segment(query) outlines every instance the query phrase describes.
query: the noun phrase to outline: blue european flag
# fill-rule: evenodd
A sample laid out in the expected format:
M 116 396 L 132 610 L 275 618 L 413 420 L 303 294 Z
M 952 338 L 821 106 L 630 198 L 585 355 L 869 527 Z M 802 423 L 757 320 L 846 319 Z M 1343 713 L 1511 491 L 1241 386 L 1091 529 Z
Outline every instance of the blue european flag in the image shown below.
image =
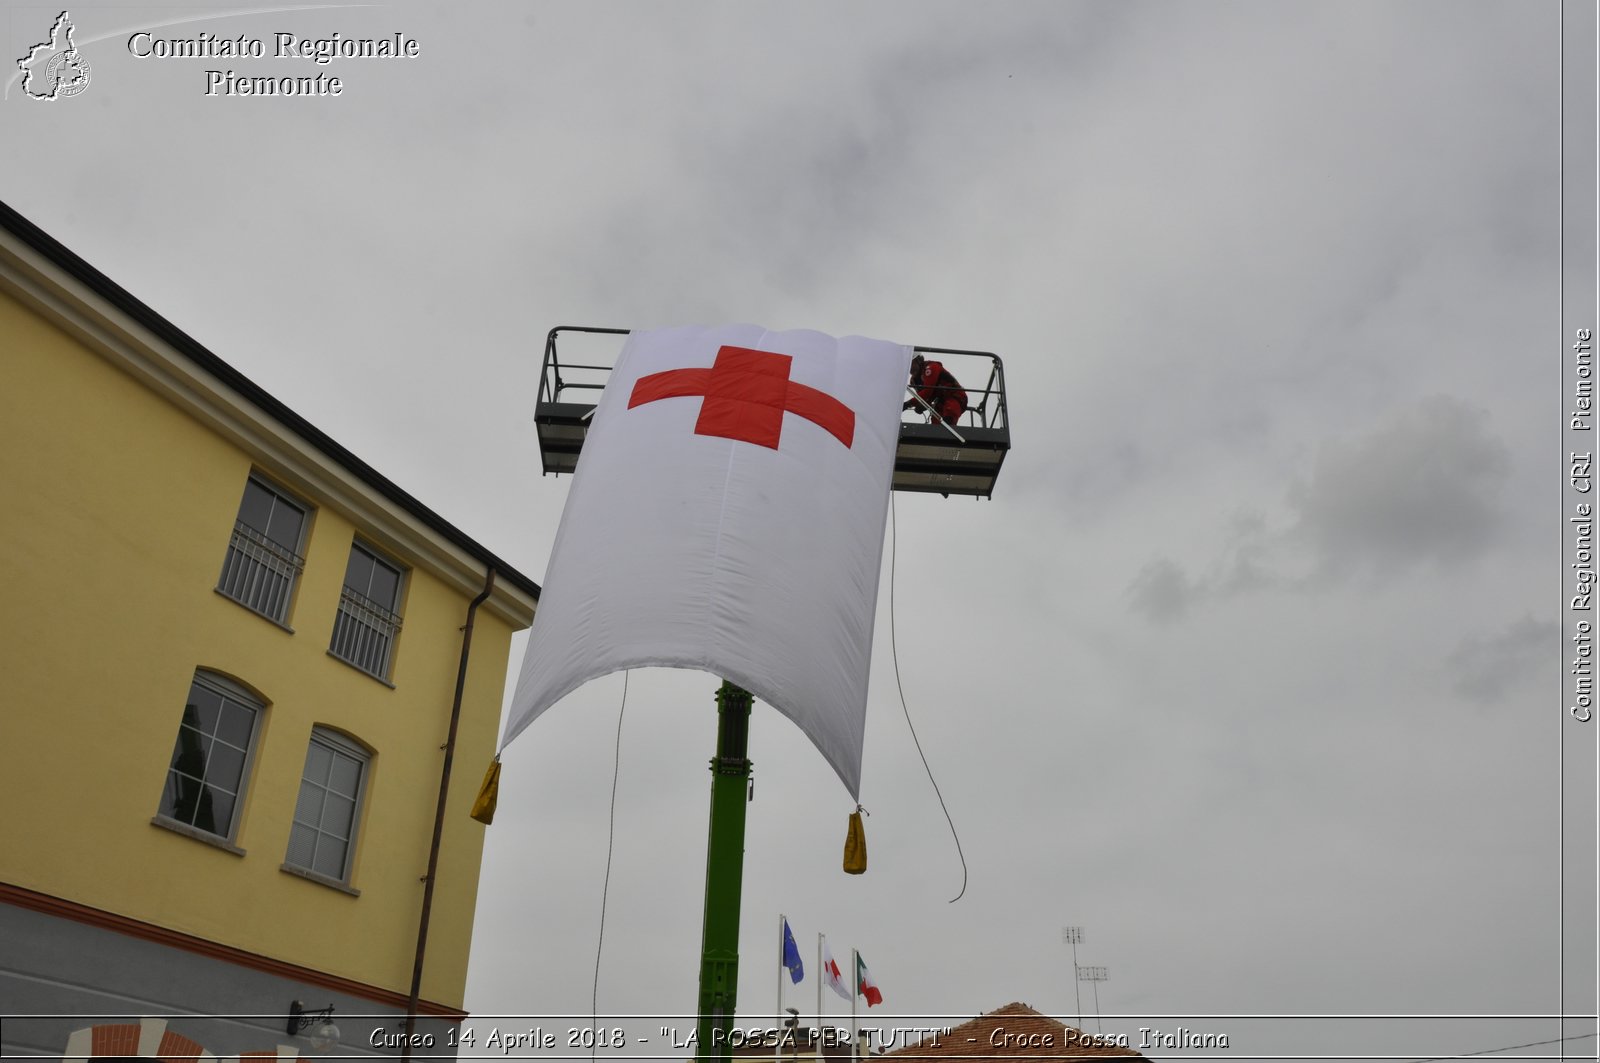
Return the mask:
M 783 921 L 783 942 L 782 963 L 789 971 L 793 984 L 798 984 L 803 979 L 803 964 L 796 944 L 786 918 Z

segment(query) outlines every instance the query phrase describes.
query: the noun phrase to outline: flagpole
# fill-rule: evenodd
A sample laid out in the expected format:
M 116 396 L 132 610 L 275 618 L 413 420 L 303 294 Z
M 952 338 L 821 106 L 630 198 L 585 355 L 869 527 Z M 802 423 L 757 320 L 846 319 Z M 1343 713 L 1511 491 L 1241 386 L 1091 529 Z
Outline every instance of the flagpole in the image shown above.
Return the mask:
M 851 1008 L 851 1056 L 854 1060 L 857 1032 L 857 1007 L 856 1002 L 860 992 L 860 962 L 859 955 L 855 948 L 852 948 L 852 985 Z
M 729 1063 L 731 1056 L 730 1034 L 736 1018 L 739 925 L 748 787 L 752 767 L 747 755 L 751 694 L 724 679 L 716 697 L 719 718 L 716 755 L 711 762 L 712 782 L 708 836 L 705 901 L 699 986 L 696 1058 L 700 1063 Z
M 825 976 L 825 969 L 823 965 L 824 935 L 818 932 L 817 967 L 819 974 L 817 985 L 817 1026 L 819 1034 L 822 1027 L 822 989 Z
M 775 1051 L 777 1058 L 781 1058 L 781 1037 L 783 1006 L 783 981 L 786 968 L 786 947 L 785 930 L 787 926 L 785 913 L 780 913 L 780 922 L 778 938 L 780 961 L 777 974 L 777 989 L 775 1019 L 775 1032 L 780 1033 L 775 1038 Z

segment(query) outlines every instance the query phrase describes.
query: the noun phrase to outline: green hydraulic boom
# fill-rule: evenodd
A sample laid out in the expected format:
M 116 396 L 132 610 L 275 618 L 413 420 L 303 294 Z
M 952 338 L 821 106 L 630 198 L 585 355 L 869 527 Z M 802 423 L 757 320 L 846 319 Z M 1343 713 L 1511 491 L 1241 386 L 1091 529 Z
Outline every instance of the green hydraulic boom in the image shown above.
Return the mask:
M 700 1063 L 728 1063 L 731 1055 L 730 1035 L 735 1019 L 738 967 L 738 946 L 747 797 L 752 765 L 747 756 L 752 694 L 724 680 L 716 696 L 719 718 L 716 757 L 711 761 L 712 780 L 702 948 L 699 984 L 696 1060 Z

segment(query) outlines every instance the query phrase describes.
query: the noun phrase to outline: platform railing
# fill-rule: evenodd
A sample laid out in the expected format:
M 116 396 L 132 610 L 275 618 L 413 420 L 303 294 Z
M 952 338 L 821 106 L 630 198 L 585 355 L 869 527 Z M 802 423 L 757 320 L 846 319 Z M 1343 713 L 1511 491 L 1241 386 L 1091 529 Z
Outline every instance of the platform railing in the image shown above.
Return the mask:
M 561 362 L 557 346 L 557 336 L 561 333 L 626 336 L 632 330 L 589 326 L 557 326 L 547 335 L 537 400 L 541 403 L 569 403 L 595 406 L 614 366 L 582 362 Z M 968 395 L 968 407 L 959 423 L 975 427 L 1004 429 L 1009 426 L 1002 360 L 991 352 L 915 345 L 912 352 L 935 356 L 955 356 L 963 360 L 955 368 L 971 367 L 978 358 L 987 363 L 987 377 L 981 389 L 962 384 Z M 916 423 L 914 411 L 902 418 L 902 423 Z M 952 372 L 960 382 L 961 373 Z

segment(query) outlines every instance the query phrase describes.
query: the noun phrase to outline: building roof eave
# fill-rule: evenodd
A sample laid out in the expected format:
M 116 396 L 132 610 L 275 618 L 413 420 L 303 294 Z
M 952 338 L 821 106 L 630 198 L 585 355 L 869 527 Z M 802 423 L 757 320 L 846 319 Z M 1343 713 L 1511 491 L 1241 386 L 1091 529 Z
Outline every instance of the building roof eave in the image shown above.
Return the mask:
M 484 569 L 494 569 L 500 589 L 488 607 L 508 621 L 524 627 L 530 622 L 540 594 L 540 586 L 428 507 L 73 252 L 7 204 L 0 201 L 0 229 L 11 237 L 1 247 L 0 274 L 12 273 L 11 267 L 28 265 L 13 242 L 20 243 L 104 302 L 103 312 L 112 311 L 213 380 L 221 393 L 230 393 L 262 415 L 280 432 L 296 438 L 303 446 L 323 456 L 348 479 L 377 497 L 382 509 L 394 509 L 452 548 L 438 553 L 461 553 Z

